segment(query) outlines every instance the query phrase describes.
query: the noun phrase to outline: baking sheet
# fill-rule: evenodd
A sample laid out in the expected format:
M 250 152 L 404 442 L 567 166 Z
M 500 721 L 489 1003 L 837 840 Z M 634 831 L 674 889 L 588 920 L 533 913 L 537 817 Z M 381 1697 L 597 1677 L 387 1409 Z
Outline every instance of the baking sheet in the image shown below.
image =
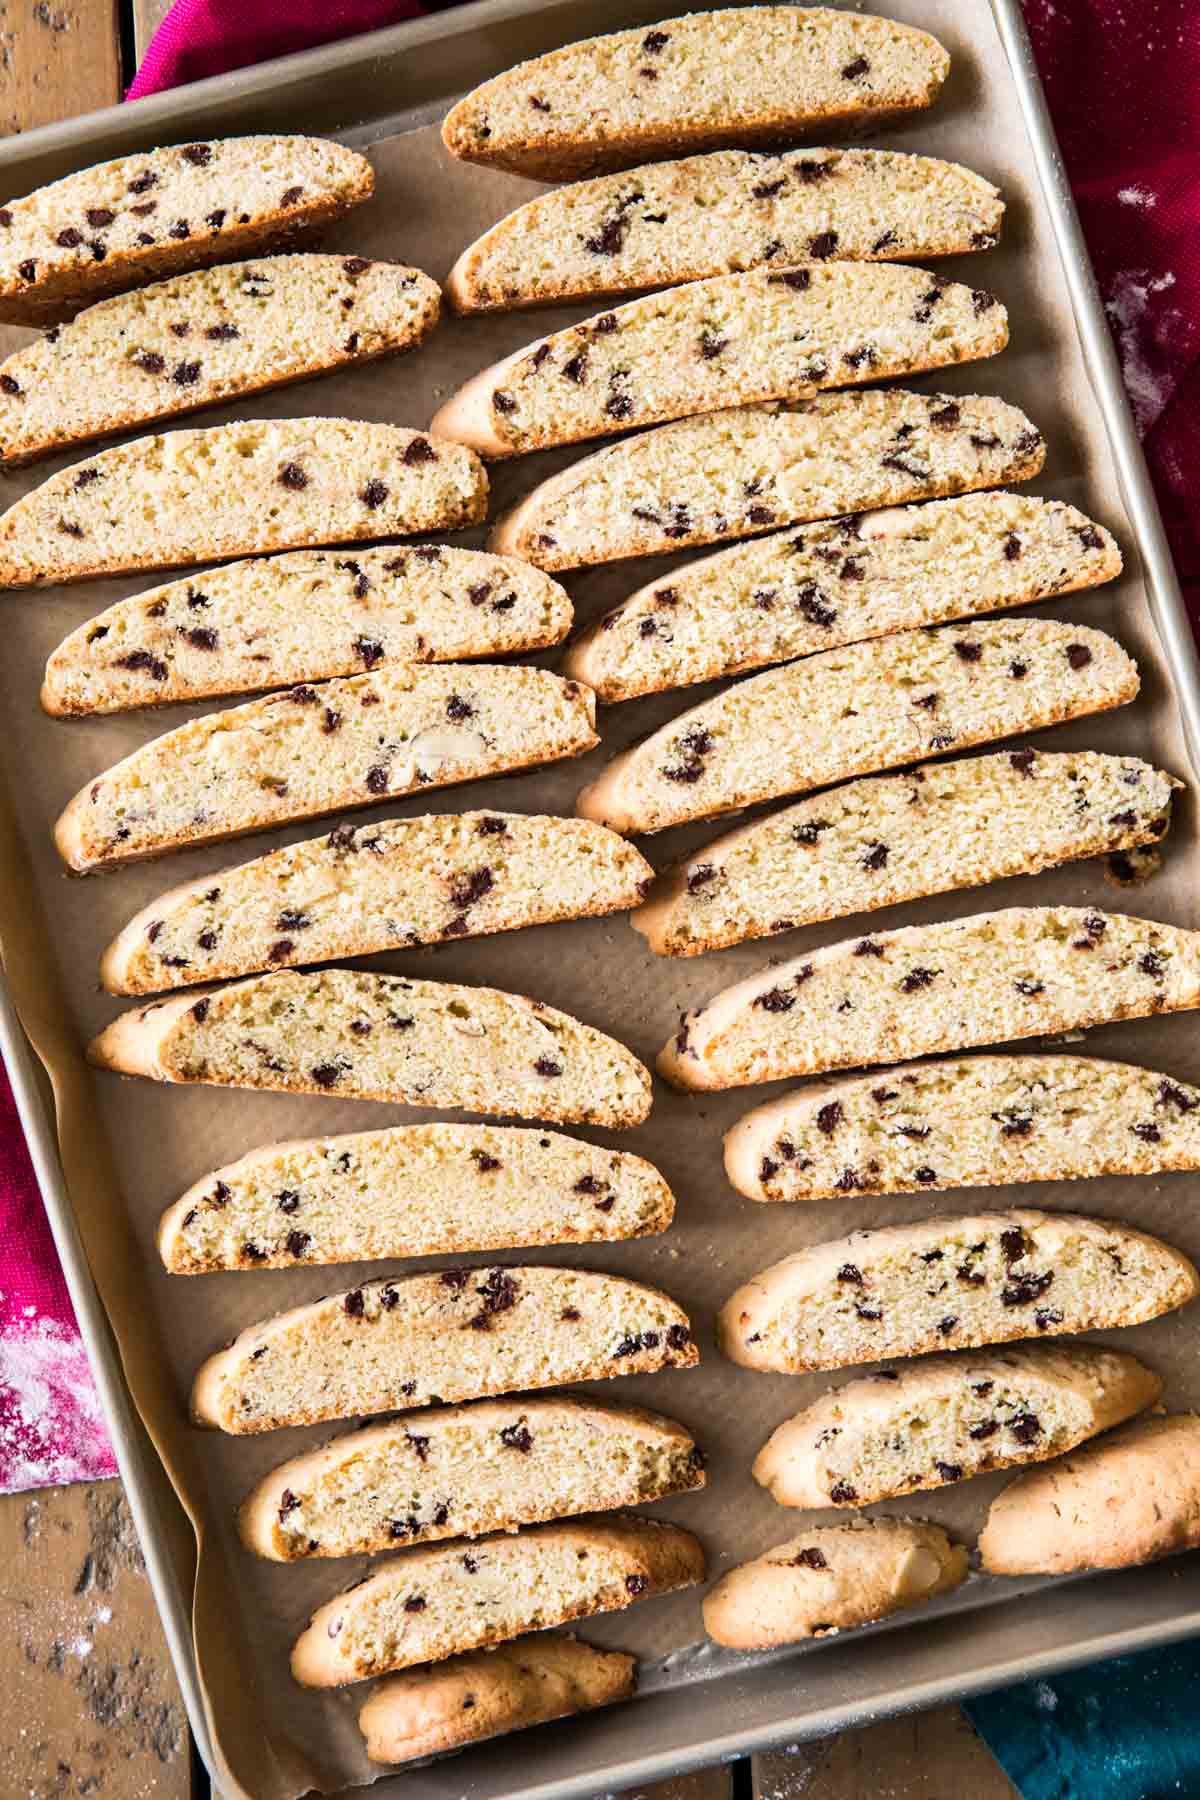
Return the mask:
M 56 1069 L 77 1213 L 139 1407 L 202 1534 L 196 1595 L 198 1664 L 218 1745 L 241 1788 L 262 1800 L 370 1779 L 352 1719 L 364 1690 L 308 1695 L 290 1683 L 285 1652 L 313 1607 L 360 1571 L 362 1559 L 288 1570 L 247 1557 L 232 1538 L 232 1506 L 267 1467 L 330 1433 L 329 1426 L 238 1440 L 193 1431 L 183 1409 L 194 1365 L 233 1332 L 270 1311 L 412 1263 L 167 1280 L 152 1248 L 160 1208 L 209 1168 L 271 1138 L 368 1127 L 426 1114 L 360 1103 L 163 1088 L 80 1073 L 69 1048 L 103 1025 L 121 1005 L 96 992 L 96 956 L 120 923 L 166 885 L 313 832 L 312 824 L 79 882 L 63 876 L 47 832 L 62 803 L 91 775 L 188 714 L 186 709 L 71 725 L 44 718 L 35 699 L 44 657 L 68 630 L 120 596 L 154 584 L 153 577 L 6 596 L 4 765 L 15 817 L 1 836 L 0 924 L 14 999 Z M 855 1201 L 802 1208 L 759 1208 L 728 1190 L 720 1166 L 720 1133 L 773 1089 L 685 1099 L 657 1083 L 653 1116 L 633 1134 L 580 1133 L 649 1154 L 676 1188 L 680 1209 L 671 1234 L 635 1244 L 510 1253 L 499 1260 L 580 1263 L 663 1285 L 691 1312 L 705 1358 L 700 1369 L 594 1385 L 594 1392 L 671 1412 L 693 1428 L 711 1456 L 709 1490 L 654 1509 L 699 1531 L 717 1573 L 799 1528 L 749 1480 L 749 1460 L 772 1427 L 830 1383 L 828 1377 L 788 1378 L 732 1369 L 710 1346 L 713 1312 L 744 1275 L 797 1247 L 862 1225 L 1023 1200 L 1129 1219 L 1200 1255 L 1200 1233 L 1185 1202 L 1187 1177 Z M 922 379 L 928 389 L 995 392 L 1024 406 L 1049 438 L 1048 468 L 1032 488 L 1079 503 L 1117 531 L 1131 563 L 1121 583 L 1037 611 L 1111 628 L 1140 663 L 1145 687 L 1133 708 L 1040 735 L 1039 743 L 1135 752 L 1188 776 L 1179 726 L 1048 230 L 1037 215 L 1035 177 L 1009 75 L 986 7 L 931 2 L 888 9 L 939 34 L 956 56 L 952 77 L 934 113 L 873 142 L 959 158 L 1000 183 L 1010 203 L 1003 249 L 939 267 L 996 289 L 1009 307 L 1014 340 L 1002 358 Z M 368 960 L 366 965 L 510 986 L 580 1014 L 652 1059 L 679 1010 L 768 960 L 853 933 L 854 919 L 685 963 L 659 961 L 621 919 L 593 921 Z M 449 161 L 427 130 L 372 146 L 378 197 L 331 240 L 335 248 L 408 259 L 441 277 L 463 244 L 539 187 Z M 446 324 L 416 356 L 200 415 L 186 423 L 313 412 L 422 424 L 463 377 L 539 333 L 594 310 L 580 307 Z M 870 916 L 876 928 L 1038 900 L 1120 907 L 1194 926 L 1195 802 L 1182 794 L 1162 873 L 1135 893 L 1114 892 L 1097 863 Z M 606 757 L 704 695 L 704 688 L 602 712 L 602 748 L 580 763 L 377 808 L 362 818 L 486 806 L 563 812 Z M 648 1690 L 722 1674 L 730 1659 L 700 1650 L 696 1591 L 585 1624 L 586 1635 L 646 1658 Z M 1200 1079 L 1200 1051 L 1186 1017 L 1092 1031 L 1087 1047 Z M 1170 1405 L 1196 1404 L 1194 1320 L 1187 1314 L 1114 1335 L 1165 1373 Z M 896 1504 L 972 1537 L 1002 1476 Z M 511 1792 L 490 1749 L 446 1762 L 416 1778 L 430 1796 Z M 566 577 L 584 622 L 679 558 Z M 594 1746 L 600 1771 L 614 1713 L 521 1739 L 522 1789 L 531 1792 L 567 1730 Z M 505 503 L 582 451 L 526 459 L 493 471 L 497 505 Z M 697 826 L 650 840 L 657 865 L 724 828 Z M 1014 1586 L 975 1580 L 941 1610 L 953 1611 L 1013 1594 Z M 61 464 L 50 462 L 0 481 L 5 504 Z M 844 1646 L 791 1654 L 789 1667 L 847 1652 Z M 1035 1654 L 1037 1613 L 1023 1610 Z M 899 1630 L 922 1633 L 919 1614 Z

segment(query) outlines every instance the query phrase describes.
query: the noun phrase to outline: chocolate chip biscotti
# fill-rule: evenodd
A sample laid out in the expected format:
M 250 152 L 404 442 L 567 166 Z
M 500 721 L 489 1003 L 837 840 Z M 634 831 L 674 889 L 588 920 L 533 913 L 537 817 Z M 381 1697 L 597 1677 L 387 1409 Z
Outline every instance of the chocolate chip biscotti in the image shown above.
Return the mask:
M 117 432 L 416 347 L 433 330 L 440 313 L 440 290 L 426 274 L 401 264 L 340 255 L 295 255 L 263 258 L 196 271 L 101 303 L 0 363 L 0 464 L 17 465 Z
M 487 512 L 487 476 L 473 452 L 402 427 L 336 418 L 309 417 L 241 422 L 134 439 L 51 476 L 0 515 L 0 585 L 11 587 L 64 583 L 131 571 L 161 569 L 259 552 L 456 528 L 479 522 Z
M 542 1525 L 461 1545 L 416 1548 L 381 1565 L 361 1583 L 321 1606 L 293 1648 L 291 1666 L 296 1681 L 311 1687 L 335 1687 L 394 1669 L 432 1662 L 577 1618 L 628 1607 L 632 1602 L 690 1586 L 704 1578 L 704 1555 L 698 1540 L 680 1527 L 627 1516 Z
M 1092 1569 L 1120 1568 L 1153 1561 L 1200 1546 L 1200 1416 L 1192 1413 L 1141 1418 L 1051 1467 L 1020 1476 L 993 1502 L 979 1545 L 984 1570 L 1006 1575 L 1064 1575 Z
M 946 77 L 950 57 L 935 38 L 885 18 L 817 7 L 767 6 L 682 15 L 654 25 L 583 40 L 520 64 L 476 88 L 452 108 L 443 125 L 443 142 L 455 157 L 549 180 L 563 180 L 684 151 L 795 140 L 806 135 L 882 124 L 932 103 Z
M 541 669 L 500 665 L 408 665 L 397 661 L 367 674 L 294 688 L 192 720 L 150 741 L 89 783 L 70 801 L 55 826 L 55 840 L 62 858 L 77 874 L 140 859 L 423 790 L 480 778 L 584 753 L 596 744 L 592 691 Z M 358 842 L 352 826 L 346 825 L 332 848 L 352 854 Z
M 1200 933 L 1129 915 L 1048 906 L 1013 908 L 842 941 L 785 962 L 731 986 L 682 1019 L 678 1031 L 658 1057 L 659 1071 L 683 1089 L 725 1088 L 848 1067 L 866 1066 L 1200 1006 Z
M 255 136 L 189 143 L 140 152 L 79 171 L 0 208 L 0 319 L 21 324 L 48 325 L 103 297 L 189 270 L 297 243 L 372 196 L 375 177 L 367 158 L 337 143 L 305 136 Z
M 191 1391 L 194 1421 L 238 1435 L 407 1407 L 413 1408 L 693 1365 L 699 1361 L 686 1314 L 663 1292 L 613 1276 L 575 1268 L 518 1266 L 462 1268 L 374 1281 L 259 1322 L 201 1365 Z
M 430 1123 L 334 1137 L 270 1144 L 203 1177 L 162 1214 L 157 1243 L 165 1267 L 174 1274 L 196 1274 L 225 1269 L 259 1269 L 493 1250 L 545 1244 L 623 1240 L 666 1230 L 674 1215 L 674 1196 L 655 1167 L 632 1153 L 605 1149 L 547 1130 L 485 1125 Z
M 636 1679 L 636 1659 L 620 1652 L 596 1649 L 570 1635 L 543 1632 L 503 1645 L 454 1657 L 429 1667 L 407 1670 L 378 1684 L 357 1715 L 370 1761 L 394 1765 L 452 1751 L 504 1734 L 601 1707 L 631 1697 Z
M 899 509 L 891 508 L 758 539 L 681 566 L 639 590 L 582 632 L 568 648 L 562 667 L 594 688 L 602 701 L 612 703 L 652 692 L 712 680 L 863 639 L 1005 609 L 1112 580 L 1121 571 L 1121 555 L 1110 535 L 1073 507 L 1031 496 L 991 491 Z
M 369 1553 L 403 1544 L 482 1535 L 556 1518 L 638 1504 L 704 1486 L 703 1457 L 689 1433 L 674 1421 L 644 1410 L 563 1397 L 520 1398 L 433 1409 L 353 1431 L 281 1464 L 260 1481 L 241 1507 L 238 1526 L 245 1546 L 276 1562 Z
M 726 1573 L 703 1602 L 704 1627 L 716 1642 L 735 1649 L 765 1649 L 824 1636 L 875 1621 L 956 1588 L 968 1575 L 967 1553 L 938 1526 L 904 1519 L 860 1518 L 839 1525 L 817 1527 Z
M 1099 631 L 1054 619 L 993 619 L 900 633 L 820 653 L 754 676 L 688 711 L 613 759 L 577 799 L 578 814 L 621 831 L 647 833 L 859 775 L 1126 704 L 1138 694 L 1137 666 L 1116 641 Z M 879 859 L 876 841 L 863 850 Z
M 344 554 L 334 551 L 301 551 L 233 563 L 150 589 L 121 601 L 75 629 L 48 658 L 41 694 L 43 709 L 60 717 L 108 713 L 353 675 L 391 661 L 422 663 L 507 655 L 554 645 L 566 635 L 572 619 L 571 601 L 559 584 L 524 561 L 441 545 L 393 546 Z
M 967 1353 L 929 1357 L 857 1379 L 826 1394 L 776 1429 L 755 1460 L 752 1475 L 783 1506 L 802 1508 L 863 1505 L 963 1480 L 1000 1467 L 1050 1460 L 1154 1404 L 1162 1393 L 1163 1380 L 1128 1354 L 1082 1345 L 1059 1347 L 1034 1344 L 984 1356 Z M 968 1257 L 967 1279 L 980 1273 Z
M 722 408 L 813 395 L 819 390 L 909 374 L 995 354 L 1008 342 L 1007 315 L 993 295 L 905 265 L 833 263 L 787 270 L 753 270 L 693 283 L 633 301 L 528 345 L 474 377 L 436 413 L 430 428 L 434 435 L 458 441 L 491 458 L 501 458 Z
M 567 185 L 528 202 L 497 223 L 459 257 L 446 281 L 447 296 L 460 314 L 487 312 L 673 285 L 766 265 L 785 267 L 829 259 L 901 261 L 991 248 L 998 240 L 1004 205 L 995 186 L 958 164 L 894 151 L 816 149 L 773 153 L 726 150 Z
M 1020 410 L 990 396 L 953 396 L 883 389 L 820 395 L 811 401 L 734 409 L 676 422 L 596 451 L 535 488 L 493 526 L 488 548 L 554 570 L 682 549 L 810 521 L 1028 479 L 1040 470 L 1046 453 L 1041 435 Z M 850 555 L 860 521 L 846 516 L 842 529 Z
M 100 1066 L 157 1080 L 350 1097 L 619 1128 L 640 1123 L 651 1109 L 650 1074 L 624 1046 L 597 1030 L 536 1000 L 498 990 L 332 968 L 310 973 L 283 971 L 234 983 L 196 998 L 189 993 L 153 1003 L 120 1016 L 89 1045 L 89 1058 Z
M 725 1138 L 725 1168 L 736 1190 L 757 1201 L 811 1201 L 853 1193 L 890 1193 L 1140 1174 L 1200 1167 L 1200 1089 L 1135 1065 L 1075 1055 L 1045 1053 L 1034 1055 L 988 1055 L 895 1066 L 874 1074 L 809 1084 L 747 1114 Z
M 647 892 L 654 872 L 632 844 L 604 828 L 555 816 L 468 812 L 337 828 L 329 835 L 296 843 L 239 866 L 202 876 L 157 898 L 133 918 L 101 958 L 101 981 L 108 991 L 121 994 L 150 993 L 292 964 L 311 964 L 367 953 L 628 910 Z
M 664 872 L 630 921 L 657 954 L 689 956 L 833 918 L 1154 842 L 1169 826 L 1175 778 L 1137 759 L 1090 752 L 1039 752 L 1029 748 L 917 767 L 902 775 L 864 778 L 824 792 L 728 833 Z
M 755 1369 L 794 1373 L 1011 1341 L 1034 1333 L 1052 1335 L 1137 1325 L 1183 1306 L 1200 1293 L 1200 1275 L 1183 1253 L 1127 1224 L 1064 1213 L 1016 1211 L 934 1219 L 863 1232 L 809 1247 L 756 1274 L 732 1295 L 717 1316 L 718 1343 L 731 1361 Z

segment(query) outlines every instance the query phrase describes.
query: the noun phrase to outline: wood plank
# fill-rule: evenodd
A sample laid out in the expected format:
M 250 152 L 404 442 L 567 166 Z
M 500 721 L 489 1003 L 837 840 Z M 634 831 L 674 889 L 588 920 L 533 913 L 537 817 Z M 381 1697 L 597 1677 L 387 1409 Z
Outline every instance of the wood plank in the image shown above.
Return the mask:
M 26 4 L 5 6 L 0 13 L 0 135 L 11 135 L 115 103 L 121 96 L 118 0 L 26 0 Z
M 733 1789 L 731 1772 L 728 1767 L 718 1766 L 629 1791 L 619 1796 L 617 1800 L 732 1800 Z
M 148 44 L 172 5 L 174 0 L 132 0 L 135 51 L 138 64 L 142 61 Z
M 191 1748 L 185 1713 L 168 1656 L 129 1511 L 117 1480 L 0 1496 L 0 1685 L 6 1729 L 0 1733 L 0 1794 L 44 1800 L 61 1795 L 94 1795 L 104 1800 L 193 1800 Z
M 1021 1800 L 1018 1793 L 959 1707 L 941 1707 L 925 1713 L 904 1715 L 798 1749 L 796 1753 L 758 1756 L 753 1759 L 754 1800 L 879 1800 L 882 1795 L 894 1800 Z

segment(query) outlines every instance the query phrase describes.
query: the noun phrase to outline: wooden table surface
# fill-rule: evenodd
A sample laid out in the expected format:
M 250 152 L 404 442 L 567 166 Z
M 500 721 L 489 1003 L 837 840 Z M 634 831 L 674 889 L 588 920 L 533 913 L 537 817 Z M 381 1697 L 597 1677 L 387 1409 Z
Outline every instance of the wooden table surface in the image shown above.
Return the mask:
M 40 1800 L 76 1795 L 105 1800 L 200 1800 L 211 1792 L 194 1750 L 119 1482 L 100 1483 L 0 1497 L 0 1795 Z M 1015 1791 L 958 1708 L 945 1708 L 837 1736 L 789 1754 L 754 1757 L 748 1766 L 715 1769 L 637 1791 L 640 1800 L 828 1800 L 1014 1800 Z M 0 0 L 0 131 L 7 135 L 115 103 L 170 0 Z

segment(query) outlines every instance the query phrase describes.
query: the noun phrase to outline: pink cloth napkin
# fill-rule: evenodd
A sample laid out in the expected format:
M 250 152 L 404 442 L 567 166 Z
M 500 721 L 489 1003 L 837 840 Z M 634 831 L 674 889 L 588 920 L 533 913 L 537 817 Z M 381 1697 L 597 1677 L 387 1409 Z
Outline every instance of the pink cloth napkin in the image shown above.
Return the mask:
M 1125 0 L 1024 0 L 1026 16 L 1193 619 L 1200 619 L 1200 495 L 1189 473 L 1200 466 L 1200 92 L 1200 7 L 1195 0 L 1159 0 L 1142 7 Z M 6 1084 L 0 1072 L 0 1491 L 112 1472 L 112 1465 L 85 1360 Z M 156 35 L 128 93 L 131 99 L 438 9 L 415 0 L 177 0 Z

